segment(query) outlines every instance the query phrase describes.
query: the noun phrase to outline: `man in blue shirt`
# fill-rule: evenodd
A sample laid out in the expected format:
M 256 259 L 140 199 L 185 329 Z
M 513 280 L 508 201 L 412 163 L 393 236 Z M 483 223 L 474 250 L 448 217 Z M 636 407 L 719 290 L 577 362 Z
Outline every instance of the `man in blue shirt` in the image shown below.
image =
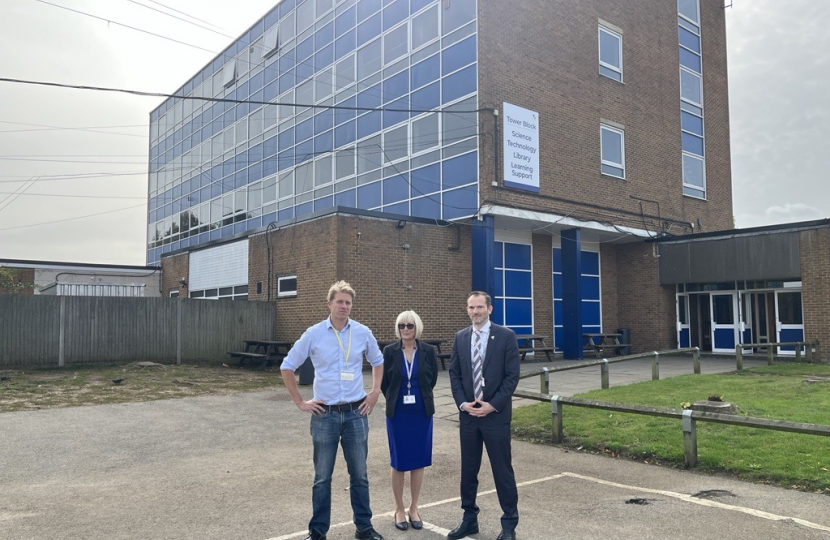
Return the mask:
M 382 536 L 372 528 L 367 471 L 369 416 L 379 398 L 383 373 L 383 357 L 376 340 L 369 328 L 349 318 L 355 294 L 354 290 L 346 281 L 338 281 L 329 289 L 327 306 L 330 310 L 330 317 L 309 328 L 293 346 L 280 366 L 283 380 L 292 400 L 299 409 L 311 414 L 311 429 L 315 475 L 312 493 L 313 514 L 309 524 L 309 534 L 306 540 L 325 540 L 330 524 L 331 508 L 331 482 L 338 446 L 342 445 L 350 477 L 350 495 L 356 529 L 355 538 L 362 540 L 383 540 Z M 302 401 L 294 372 L 309 356 L 315 369 L 312 400 Z M 367 394 L 364 389 L 362 367 L 364 355 L 372 367 L 372 390 Z

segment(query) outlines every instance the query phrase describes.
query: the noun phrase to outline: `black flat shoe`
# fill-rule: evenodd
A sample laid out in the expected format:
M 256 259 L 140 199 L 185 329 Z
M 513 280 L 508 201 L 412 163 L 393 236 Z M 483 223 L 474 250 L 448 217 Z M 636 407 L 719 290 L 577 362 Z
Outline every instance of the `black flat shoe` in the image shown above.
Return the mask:
M 405 521 L 399 522 L 395 521 L 395 526 L 398 530 L 405 531 L 408 529 L 408 523 Z M 414 524 L 413 527 L 414 529 Z
M 422 529 L 423 527 L 423 522 L 420 520 L 413 520 L 411 516 L 409 516 L 409 521 L 413 529 L 418 530 Z

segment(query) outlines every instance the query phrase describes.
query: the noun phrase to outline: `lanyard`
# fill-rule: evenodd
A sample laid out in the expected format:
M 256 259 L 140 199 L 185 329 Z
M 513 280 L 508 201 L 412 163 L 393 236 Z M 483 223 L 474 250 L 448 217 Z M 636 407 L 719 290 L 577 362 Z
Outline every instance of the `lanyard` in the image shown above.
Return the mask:
M 351 346 L 352 338 L 352 326 L 349 327 L 349 332 L 348 349 L 344 349 L 342 342 L 340 338 L 339 333 L 333 326 L 332 328 L 333 332 L 334 332 L 338 342 L 340 350 L 344 353 L 345 361 L 345 368 L 348 369 L 348 363 L 350 355 Z
M 407 384 L 407 394 L 411 394 L 411 380 L 414 367 L 414 363 L 417 351 L 413 349 L 412 362 L 408 362 L 406 359 L 406 353 L 404 350 L 404 363 L 407 374 L 408 381 Z

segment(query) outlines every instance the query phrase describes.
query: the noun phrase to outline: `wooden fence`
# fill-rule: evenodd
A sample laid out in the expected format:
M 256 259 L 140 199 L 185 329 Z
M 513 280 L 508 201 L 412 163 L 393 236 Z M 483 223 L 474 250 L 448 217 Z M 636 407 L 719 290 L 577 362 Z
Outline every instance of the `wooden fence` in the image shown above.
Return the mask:
M 46 366 L 61 366 L 84 363 L 141 361 L 182 362 L 197 360 L 218 360 L 226 358 L 227 351 L 240 349 L 245 339 L 274 339 L 275 310 L 273 303 L 223 300 L 217 301 L 163 298 L 83 297 L 27 295 L 0 295 L 0 368 L 16 368 Z

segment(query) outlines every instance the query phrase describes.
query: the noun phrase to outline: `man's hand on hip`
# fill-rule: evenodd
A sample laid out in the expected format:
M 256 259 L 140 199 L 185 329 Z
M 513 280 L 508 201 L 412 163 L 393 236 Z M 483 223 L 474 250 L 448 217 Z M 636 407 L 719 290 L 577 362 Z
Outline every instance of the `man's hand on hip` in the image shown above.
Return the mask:
M 310 413 L 315 416 L 322 414 L 325 410 L 323 401 L 308 400 L 310 401 L 301 401 L 295 405 L 302 411 Z

